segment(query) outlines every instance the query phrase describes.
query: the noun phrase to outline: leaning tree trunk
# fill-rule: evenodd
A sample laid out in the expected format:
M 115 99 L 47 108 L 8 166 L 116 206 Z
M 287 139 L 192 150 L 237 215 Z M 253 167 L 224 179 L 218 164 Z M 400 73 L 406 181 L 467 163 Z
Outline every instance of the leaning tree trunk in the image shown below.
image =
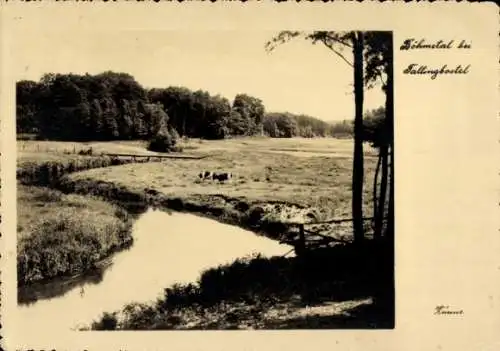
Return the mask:
M 355 113 L 354 130 L 354 150 L 352 188 L 352 211 L 353 219 L 354 241 L 357 243 L 362 242 L 364 238 L 363 217 L 363 205 L 362 201 L 364 172 L 363 165 L 363 111 L 364 88 L 363 73 L 363 49 L 364 45 L 362 32 L 355 32 L 353 38 L 354 72 Z
M 378 181 L 380 170 L 382 157 L 380 151 L 379 152 L 379 153 L 375 172 L 373 186 L 373 212 L 374 222 L 372 223 L 375 223 L 378 206 L 377 207 L 378 195 Z
M 380 185 L 380 195 L 379 197 L 377 211 L 375 215 L 375 226 L 374 235 L 375 239 L 379 239 L 382 235 L 385 212 L 387 191 L 389 166 L 388 163 L 388 154 L 389 142 L 387 139 L 391 133 L 388 129 L 389 127 L 387 121 L 387 111 L 384 123 L 383 128 L 381 132 L 379 156 L 381 160 L 381 165 L 382 173 Z M 385 109 L 388 110 L 391 99 L 386 94 L 386 104 Z
M 384 143 L 384 144 L 380 146 L 379 157 L 379 162 L 382 172 L 380 184 L 380 195 L 378 199 L 378 203 L 374 214 L 375 218 L 375 226 L 374 235 L 375 239 L 379 239 L 382 236 L 383 222 L 385 211 L 387 189 L 388 175 L 388 145 Z

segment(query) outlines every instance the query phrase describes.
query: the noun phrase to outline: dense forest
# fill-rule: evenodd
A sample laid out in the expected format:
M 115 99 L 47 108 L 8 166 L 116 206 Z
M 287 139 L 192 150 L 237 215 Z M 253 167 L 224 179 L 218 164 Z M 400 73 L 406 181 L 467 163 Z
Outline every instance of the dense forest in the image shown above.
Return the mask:
M 351 137 L 353 132 L 352 121 L 329 123 L 313 117 L 285 112 L 268 112 L 260 99 L 243 93 L 236 95 L 232 102 L 220 95 L 214 95 L 202 90 L 193 91 L 187 88 L 172 86 L 165 88 L 144 89 L 130 74 L 107 71 L 98 75 L 54 74 L 45 74 L 38 82 L 25 80 L 17 82 L 17 132 L 36 134 L 39 139 L 84 141 L 89 140 L 105 140 L 150 139 L 162 132 L 169 132 L 181 136 L 209 139 L 220 139 L 236 136 L 265 135 L 272 137 L 286 138 L 298 136 L 305 137 Z

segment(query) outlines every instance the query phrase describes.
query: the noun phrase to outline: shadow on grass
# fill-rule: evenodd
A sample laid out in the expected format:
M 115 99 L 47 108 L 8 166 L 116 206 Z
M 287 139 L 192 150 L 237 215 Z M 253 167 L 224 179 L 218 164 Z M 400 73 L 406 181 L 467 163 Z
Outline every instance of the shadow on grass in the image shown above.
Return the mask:
M 390 275 L 393 267 L 383 267 L 386 262 L 381 246 L 369 243 L 363 247 L 357 247 L 353 245 L 338 245 L 332 248 L 319 249 L 308 253 L 305 257 L 300 258 L 294 257 L 274 257 L 270 258 L 256 257 L 239 259 L 230 264 L 206 270 L 201 276 L 197 284 L 178 285 L 166 290 L 166 297 L 165 301 L 170 308 L 182 307 L 186 305 L 197 304 L 207 306 L 223 301 L 250 302 L 267 298 L 275 301 L 288 300 L 293 296 L 300 295 L 304 303 L 309 304 L 325 300 L 332 301 L 342 301 L 370 297 L 379 293 L 381 282 L 389 280 L 385 276 Z
M 308 329 L 341 328 L 363 329 L 378 328 L 390 329 L 394 327 L 394 289 L 392 255 L 384 245 L 372 242 L 361 246 L 347 245 L 315 250 L 303 258 L 291 257 L 250 257 L 237 260 L 233 263 L 206 270 L 195 284 L 173 285 L 165 290 L 165 296 L 154 305 L 132 304 L 124 308 L 118 323 L 110 313 L 92 325 L 95 329 L 238 329 L 245 324 L 260 329 Z M 325 306 L 321 314 L 311 315 L 294 312 L 307 310 L 305 306 Z M 281 314 L 281 318 L 275 318 L 267 312 L 275 310 Z M 371 304 L 352 303 L 361 300 L 371 300 Z

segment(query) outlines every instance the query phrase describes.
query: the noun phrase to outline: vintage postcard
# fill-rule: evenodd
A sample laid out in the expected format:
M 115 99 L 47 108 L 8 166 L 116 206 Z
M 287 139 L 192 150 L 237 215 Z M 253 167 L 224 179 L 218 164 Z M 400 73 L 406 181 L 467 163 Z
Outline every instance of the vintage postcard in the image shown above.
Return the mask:
M 364 350 L 500 350 L 500 217 L 498 213 L 498 62 L 498 9 L 490 4 L 395 3 L 159 2 L 49 2 L 6 2 L 0 11 L 1 127 L 1 346 L 7 350 L 301 350 L 306 348 Z

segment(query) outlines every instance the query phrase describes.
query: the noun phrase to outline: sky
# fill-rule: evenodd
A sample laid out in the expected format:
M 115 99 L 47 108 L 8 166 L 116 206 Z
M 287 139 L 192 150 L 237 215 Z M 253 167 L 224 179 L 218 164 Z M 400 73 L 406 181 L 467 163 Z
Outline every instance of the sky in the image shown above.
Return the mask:
M 47 31 L 42 33 L 28 32 L 15 38 L 12 55 L 14 59 L 16 80 L 26 79 L 37 80 L 46 72 L 60 73 L 95 74 L 109 70 L 128 73 L 135 77 L 138 82 L 146 88 L 176 86 L 184 86 L 193 90 L 203 89 L 214 95 L 218 93 L 231 101 L 237 93 L 244 93 L 260 98 L 269 112 L 285 111 L 313 116 L 326 121 L 335 121 L 354 118 L 354 98 L 352 93 L 353 71 L 351 67 L 321 44 L 313 45 L 300 37 L 278 47 L 272 54 L 265 51 L 264 44 L 277 33 L 273 31 L 198 31 L 194 30 L 174 31 L 163 30 L 159 31 L 135 30 L 94 31 L 90 27 L 77 32 Z M 365 92 L 365 110 L 376 108 L 384 104 L 384 98 L 379 86 Z M 350 50 L 345 50 L 345 57 L 352 59 Z M 37 41 L 31 36 L 36 35 Z

